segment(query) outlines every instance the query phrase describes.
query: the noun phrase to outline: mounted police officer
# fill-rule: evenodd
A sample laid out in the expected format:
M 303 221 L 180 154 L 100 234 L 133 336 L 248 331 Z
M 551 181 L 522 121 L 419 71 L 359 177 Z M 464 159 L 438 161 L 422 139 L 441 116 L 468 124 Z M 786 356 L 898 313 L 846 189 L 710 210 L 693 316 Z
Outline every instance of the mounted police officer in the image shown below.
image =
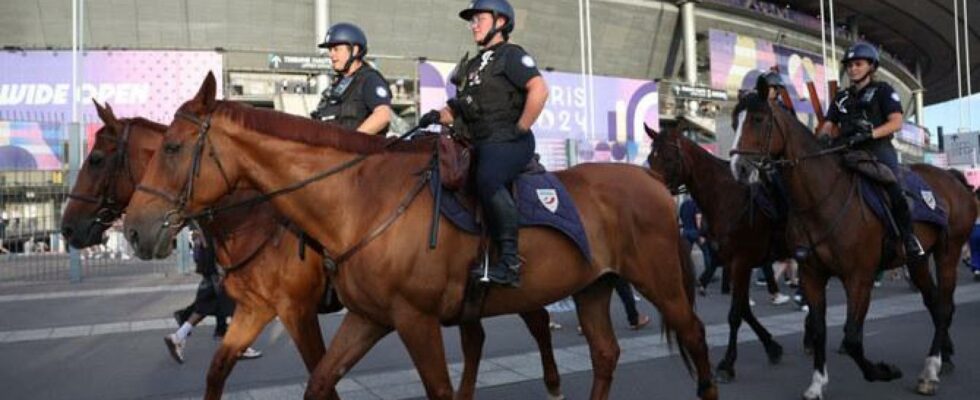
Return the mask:
M 855 149 L 868 151 L 881 162 L 888 166 L 900 182 L 897 153 L 891 142 L 893 134 L 902 128 L 904 118 L 899 96 L 888 83 L 874 80 L 874 75 L 879 65 L 879 55 L 877 49 L 866 43 L 857 43 L 848 50 L 842 62 L 851 84 L 849 87 L 837 93 L 827 113 L 827 123 L 819 131 L 822 141 L 829 141 L 831 133 L 835 127 L 839 129 L 840 139 Z M 891 200 L 893 217 L 900 230 L 908 258 L 925 255 L 914 234 L 909 207 L 898 182 L 897 182 L 886 185 L 886 190 Z
M 475 146 L 476 180 L 479 198 L 486 213 L 491 234 L 498 250 L 498 259 L 489 267 L 488 276 L 493 283 L 516 287 L 519 283 L 520 260 L 518 256 L 518 211 L 507 187 L 534 156 L 535 142 L 530 129 L 542 111 L 548 96 L 548 89 L 531 56 L 520 47 L 507 41 L 515 26 L 515 12 L 507 0 L 476 0 L 459 13 L 460 18 L 468 22 L 475 42 L 481 49 L 475 58 L 462 60 L 454 72 L 453 82 L 457 88 L 456 96 L 442 110 L 432 110 L 420 119 L 421 127 L 437 123 L 450 124 L 455 120 L 456 131 L 464 131 Z
M 328 49 L 335 75 L 331 87 L 323 92 L 322 97 L 316 109 L 311 115 L 313 119 L 337 124 L 349 129 L 371 134 L 387 134 L 392 112 L 390 105 L 391 99 L 386 80 L 380 73 L 365 62 L 364 58 L 368 50 L 366 35 L 358 26 L 348 23 L 339 23 L 330 27 L 323 42 L 318 47 Z

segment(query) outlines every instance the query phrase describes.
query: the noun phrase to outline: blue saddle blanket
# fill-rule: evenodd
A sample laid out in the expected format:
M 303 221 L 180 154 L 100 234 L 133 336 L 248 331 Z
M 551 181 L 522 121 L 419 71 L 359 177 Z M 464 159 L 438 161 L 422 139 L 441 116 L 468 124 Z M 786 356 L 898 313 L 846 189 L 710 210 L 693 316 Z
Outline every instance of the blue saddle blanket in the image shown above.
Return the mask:
M 920 176 L 907 168 L 903 167 L 900 177 L 906 197 L 912 199 L 912 221 L 930 223 L 944 229 L 948 226 L 947 212 L 937 200 L 932 190 Z M 888 195 L 874 183 L 867 179 L 861 178 L 860 192 L 867 205 L 871 208 L 875 215 L 883 221 L 888 221 L 886 210 L 888 204 L 885 199 Z
M 571 196 L 555 175 L 549 172 L 530 174 L 522 174 L 515 181 L 517 192 L 515 199 L 520 215 L 519 223 L 521 227 L 540 226 L 553 228 L 572 240 L 585 257 L 591 261 L 591 255 L 586 234 L 576 207 Z M 478 234 L 481 230 L 472 211 L 466 208 L 452 192 L 440 187 L 443 192 L 440 207 L 441 213 L 455 225 L 461 229 L 473 234 Z

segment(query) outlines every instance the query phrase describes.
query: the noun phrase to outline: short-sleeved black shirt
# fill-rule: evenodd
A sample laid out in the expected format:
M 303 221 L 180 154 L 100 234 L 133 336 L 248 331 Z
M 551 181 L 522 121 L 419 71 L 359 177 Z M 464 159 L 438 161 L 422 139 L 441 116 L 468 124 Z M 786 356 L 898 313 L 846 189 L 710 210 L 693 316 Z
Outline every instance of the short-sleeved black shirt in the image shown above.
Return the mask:
M 830 106 L 826 118 L 839 126 L 848 118 L 855 117 L 866 117 L 876 128 L 885 123 L 889 115 L 896 112 L 903 113 L 900 98 L 897 92 L 887 82 L 873 82 L 859 91 L 849 88 L 838 92 Z
M 378 105 L 391 105 L 391 95 L 387 83 L 378 73 L 368 73 L 362 86 L 362 97 L 365 104 L 369 110 L 374 110 Z

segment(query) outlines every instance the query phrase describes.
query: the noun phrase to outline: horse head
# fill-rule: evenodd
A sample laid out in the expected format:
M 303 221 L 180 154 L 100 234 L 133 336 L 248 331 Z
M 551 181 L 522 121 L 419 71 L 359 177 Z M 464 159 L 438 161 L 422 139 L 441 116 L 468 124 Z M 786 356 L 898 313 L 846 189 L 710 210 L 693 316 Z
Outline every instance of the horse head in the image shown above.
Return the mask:
M 68 197 L 61 223 L 63 236 L 73 247 L 82 248 L 101 243 L 105 232 L 115 220 L 119 218 L 131 197 L 139 178 L 140 169 L 136 160 L 147 159 L 153 150 L 159 143 L 164 128 L 140 119 L 118 119 L 109 105 L 102 106 L 98 102 L 94 102 L 99 116 L 105 124 L 96 133 L 92 150 L 83 162 L 76 181 Z
M 773 99 L 769 99 L 760 93 L 768 93 L 764 83 L 760 83 L 755 91 L 745 93 L 741 95 L 733 113 L 733 126 L 737 129 L 730 164 L 732 172 L 736 179 L 743 183 L 751 183 L 759 180 L 759 170 L 772 167 L 771 161 L 783 158 L 786 154 L 786 138 L 778 120 L 778 107 Z
M 194 98 L 184 103 L 178 110 L 172 123 L 167 129 L 160 148 L 149 162 L 146 171 L 131 200 L 125 220 L 125 232 L 138 257 L 145 259 L 166 257 L 173 251 L 173 239 L 183 226 L 199 212 L 234 190 L 240 171 L 237 161 L 234 157 L 223 157 L 218 150 L 224 143 L 226 148 L 232 147 L 222 123 L 227 117 L 220 115 L 220 105 L 216 99 L 216 82 L 213 73 L 209 73 Z
M 648 126 L 644 125 L 647 135 L 652 139 L 651 150 L 647 160 L 651 169 L 665 178 L 668 189 L 674 194 L 679 193 L 680 189 L 690 179 L 690 171 L 684 159 L 684 155 L 681 148 L 682 130 L 680 125 L 665 130 L 659 133 Z

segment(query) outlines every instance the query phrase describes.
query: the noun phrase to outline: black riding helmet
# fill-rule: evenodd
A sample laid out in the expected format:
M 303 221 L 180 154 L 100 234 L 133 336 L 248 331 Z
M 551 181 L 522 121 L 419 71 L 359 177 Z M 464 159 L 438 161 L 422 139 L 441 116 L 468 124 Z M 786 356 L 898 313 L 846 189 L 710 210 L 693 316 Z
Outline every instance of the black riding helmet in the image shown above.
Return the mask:
M 340 45 L 345 45 L 350 48 L 351 56 L 340 73 L 346 73 L 354 59 L 362 60 L 367 53 L 368 49 L 367 44 L 367 38 L 364 32 L 356 25 L 349 23 L 337 23 L 329 28 L 326 34 L 324 41 L 317 47 L 330 49 L 329 48 Z M 354 49 L 355 44 L 359 49 L 355 54 Z
M 515 25 L 514 23 L 515 15 L 514 10 L 510 3 L 506 0 L 473 0 L 467 8 L 459 12 L 459 17 L 469 22 L 473 16 L 481 12 L 489 12 L 492 14 L 495 22 L 498 16 L 502 16 L 506 19 L 506 23 L 499 31 L 503 33 L 504 39 L 508 39 L 509 35 L 513 30 Z M 498 30 L 495 23 L 491 29 L 480 43 L 481 46 L 487 44 L 496 34 Z

